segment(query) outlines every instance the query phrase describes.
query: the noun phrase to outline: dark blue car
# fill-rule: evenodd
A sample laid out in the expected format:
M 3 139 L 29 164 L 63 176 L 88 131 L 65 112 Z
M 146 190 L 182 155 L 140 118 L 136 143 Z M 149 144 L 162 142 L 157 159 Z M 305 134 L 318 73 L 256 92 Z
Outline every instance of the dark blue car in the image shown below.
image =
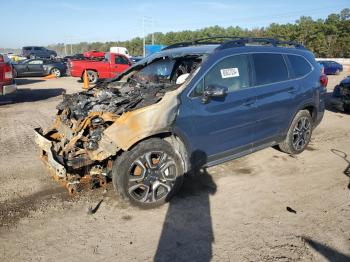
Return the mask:
M 203 167 L 213 166 L 271 146 L 277 146 L 287 154 L 298 154 L 304 151 L 310 141 L 313 130 L 324 116 L 327 79 L 310 51 L 298 44 L 269 39 L 233 38 L 218 39 L 210 38 L 172 45 L 140 61 L 115 78 L 86 91 L 77 94 L 67 95 L 59 105 L 55 124 L 44 132 L 37 128 L 37 142 L 43 152 L 43 156 L 61 182 L 66 181 L 70 192 L 76 191 L 81 180 L 85 175 L 104 184 L 104 177 L 111 177 L 116 191 L 133 204 L 144 207 L 154 207 L 166 202 L 181 186 L 184 175 Z
M 324 72 L 326 75 L 330 75 L 339 74 L 343 71 L 343 66 L 339 63 L 334 61 L 330 61 L 326 60 L 328 61 L 318 61 L 323 67 L 324 68 Z

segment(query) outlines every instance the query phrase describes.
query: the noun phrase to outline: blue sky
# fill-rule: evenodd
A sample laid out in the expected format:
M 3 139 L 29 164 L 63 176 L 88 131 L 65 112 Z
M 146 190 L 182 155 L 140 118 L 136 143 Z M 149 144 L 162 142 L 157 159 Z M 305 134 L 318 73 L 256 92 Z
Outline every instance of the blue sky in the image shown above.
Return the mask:
M 0 0 L 2 26 L 0 42 L 0 47 L 8 47 L 17 48 L 26 45 L 46 45 L 54 43 L 65 43 L 126 40 L 138 36 L 142 36 L 142 17 L 154 18 L 154 31 L 168 32 L 188 29 L 192 30 L 214 25 L 227 26 L 237 26 L 248 28 L 266 26 L 273 22 L 280 23 L 294 22 L 302 15 L 310 16 L 314 18 L 324 18 L 331 13 L 338 13 L 344 8 L 350 7 L 350 0 L 325 1 L 317 0 L 291 0 L 286 1 L 268 0 L 245 0 L 239 1 L 217 0 L 175 0 L 171 1 L 161 0 L 134 0 L 124 1 L 102 0 L 97 1 L 91 0 Z M 152 23 L 146 21 L 146 33 L 153 32 Z

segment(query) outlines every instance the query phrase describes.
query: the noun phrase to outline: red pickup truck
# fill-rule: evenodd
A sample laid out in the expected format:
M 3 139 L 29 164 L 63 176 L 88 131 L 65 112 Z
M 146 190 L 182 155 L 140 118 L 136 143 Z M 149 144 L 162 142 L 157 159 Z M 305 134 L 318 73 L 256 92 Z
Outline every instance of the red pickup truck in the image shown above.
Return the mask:
M 14 81 L 13 73 L 13 69 L 11 65 L 7 56 L 3 55 L 0 54 L 0 96 L 9 94 L 15 92 L 17 89 L 16 85 Z
M 87 60 L 69 60 L 68 65 L 69 71 L 71 76 L 75 77 L 79 77 L 83 80 L 83 75 L 86 69 L 88 76 L 89 82 L 93 84 L 97 83 L 98 79 L 111 78 L 121 73 L 131 66 L 131 61 L 125 56 L 121 54 L 107 53 L 103 61 Z

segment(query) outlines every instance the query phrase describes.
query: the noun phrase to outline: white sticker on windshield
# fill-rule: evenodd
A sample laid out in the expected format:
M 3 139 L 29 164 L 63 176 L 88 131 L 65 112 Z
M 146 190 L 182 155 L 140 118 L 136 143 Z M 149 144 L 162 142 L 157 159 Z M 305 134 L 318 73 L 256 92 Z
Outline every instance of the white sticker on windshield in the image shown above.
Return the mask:
M 220 72 L 221 72 L 221 76 L 222 78 L 226 78 L 239 77 L 239 72 L 238 68 L 228 68 L 224 69 L 221 69 Z

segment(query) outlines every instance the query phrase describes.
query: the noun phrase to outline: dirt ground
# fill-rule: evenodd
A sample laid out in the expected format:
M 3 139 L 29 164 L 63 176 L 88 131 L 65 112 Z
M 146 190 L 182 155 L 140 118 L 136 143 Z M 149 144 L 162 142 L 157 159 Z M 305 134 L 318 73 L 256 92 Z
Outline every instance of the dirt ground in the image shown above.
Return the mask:
M 131 207 L 118 199 L 110 184 L 106 191 L 100 189 L 84 192 L 73 198 L 68 197 L 67 192 L 51 179 L 38 157 L 38 151 L 33 139 L 33 128 L 39 126 L 47 127 L 53 120 L 56 105 L 63 90 L 69 93 L 81 90 L 82 84 L 69 77 L 58 79 L 45 80 L 38 78 L 18 79 L 19 91 L 12 96 L 0 97 L 0 261 L 202 261 L 350 261 L 350 192 L 349 178 L 343 174 L 350 161 L 350 115 L 327 109 L 323 122 L 314 132 L 312 141 L 307 150 L 300 155 L 293 157 L 270 148 L 206 170 L 199 174 L 186 178 L 184 187 L 172 201 L 158 209 L 146 210 Z M 341 76 L 329 76 L 328 92 L 348 73 L 348 69 Z

